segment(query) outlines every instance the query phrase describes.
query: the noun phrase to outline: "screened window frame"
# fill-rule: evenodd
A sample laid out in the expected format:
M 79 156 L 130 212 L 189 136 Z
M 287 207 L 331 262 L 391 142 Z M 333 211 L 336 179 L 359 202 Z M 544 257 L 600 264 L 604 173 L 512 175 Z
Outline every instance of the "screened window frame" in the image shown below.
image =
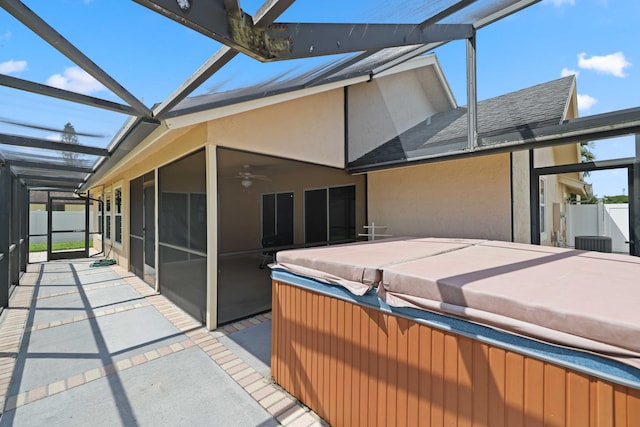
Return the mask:
M 260 198 L 260 241 L 266 237 L 270 236 L 271 234 L 265 236 L 265 225 L 264 221 L 265 217 L 265 205 L 264 207 L 265 196 L 274 196 L 274 219 L 273 230 L 277 236 L 278 226 L 278 195 L 286 195 L 290 194 L 292 199 L 291 206 L 291 221 L 292 235 L 290 244 L 295 243 L 295 225 L 296 221 L 295 214 L 296 209 L 295 206 L 296 195 L 294 190 L 286 190 L 284 191 L 269 192 L 261 193 Z M 288 244 L 286 241 L 284 244 Z
M 104 229 L 103 238 L 105 241 L 112 242 L 113 240 L 113 226 L 112 222 L 113 202 L 111 187 L 103 192 L 105 205 L 104 212 L 105 219 L 104 220 Z
M 338 240 L 332 240 L 331 231 L 331 201 L 330 197 L 331 189 L 344 188 L 350 187 L 353 188 L 354 215 L 355 219 L 353 226 L 354 226 L 354 240 L 357 236 L 357 188 L 357 184 L 352 184 L 336 185 L 324 187 L 308 188 L 303 191 L 303 223 L 304 240 L 305 244 L 314 243 L 322 243 L 320 242 L 309 242 L 307 234 L 307 193 L 313 191 L 325 191 L 325 206 L 326 210 L 325 214 L 326 218 L 325 229 L 325 238 L 324 242 L 330 243 Z
M 113 243 L 115 247 L 122 247 L 123 237 L 123 187 L 121 183 L 120 183 L 113 187 L 112 195 L 113 193 L 112 204 L 112 213 L 113 221 L 111 230 Z M 118 192 L 120 196 L 118 202 Z

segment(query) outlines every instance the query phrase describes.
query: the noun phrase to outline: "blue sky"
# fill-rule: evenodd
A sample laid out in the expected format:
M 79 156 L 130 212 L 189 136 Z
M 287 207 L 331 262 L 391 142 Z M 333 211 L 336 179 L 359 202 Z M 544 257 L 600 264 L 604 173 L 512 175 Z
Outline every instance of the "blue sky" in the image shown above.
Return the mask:
M 478 99 L 485 99 L 558 78 L 569 73 L 576 74 L 581 116 L 640 106 L 640 2 L 632 0 L 545 0 L 477 32 Z M 220 47 L 218 43 L 151 12 L 132 1 L 94 0 L 32 0 L 24 2 L 90 58 L 148 106 L 163 100 Z M 120 101 L 111 93 L 4 11 L 0 9 L 0 73 L 115 101 Z M 1 87 L 0 92 L 0 118 L 59 128 L 70 120 L 79 132 L 102 134 L 102 138 L 80 137 L 83 144 L 105 146 L 125 120 L 125 116 Z M 414 23 L 425 19 L 429 6 L 426 1 L 409 0 L 387 1 L 299 0 L 278 20 L 284 21 L 345 22 L 391 22 Z M 260 81 L 265 76 L 298 66 L 308 66 L 308 62 L 261 64 L 241 54 L 193 94 L 241 86 Z M 466 104 L 465 46 L 464 42 L 452 42 L 435 51 L 459 105 Z M 598 196 L 618 194 L 628 191 L 625 171 L 607 171 L 592 174 L 589 178 Z M 594 150 L 597 160 L 633 156 L 633 139 L 629 137 L 596 142 Z M 54 138 L 56 133 L 0 123 L 0 132 Z M 241 0 L 241 6 L 252 15 L 263 1 Z

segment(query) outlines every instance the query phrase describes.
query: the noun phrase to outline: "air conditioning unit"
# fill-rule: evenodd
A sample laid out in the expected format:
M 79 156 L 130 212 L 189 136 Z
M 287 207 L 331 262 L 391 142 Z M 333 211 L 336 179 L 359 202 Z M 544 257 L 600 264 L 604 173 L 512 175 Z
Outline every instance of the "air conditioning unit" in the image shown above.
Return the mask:
M 575 249 L 579 249 L 584 250 L 601 252 L 610 253 L 612 252 L 612 238 L 608 236 L 575 236 Z

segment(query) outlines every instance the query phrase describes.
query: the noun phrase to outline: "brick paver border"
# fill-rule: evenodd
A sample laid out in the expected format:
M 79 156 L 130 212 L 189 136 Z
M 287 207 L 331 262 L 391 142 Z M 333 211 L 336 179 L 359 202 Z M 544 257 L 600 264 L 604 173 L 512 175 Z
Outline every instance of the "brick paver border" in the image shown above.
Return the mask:
M 137 277 L 115 264 L 109 267 L 120 276 L 123 282 L 136 290 L 146 300 L 139 303 L 97 311 L 89 315 L 85 314 L 62 320 L 32 326 L 30 330 L 35 331 L 101 316 L 105 316 L 149 306 L 153 307 L 186 336 L 184 340 L 140 353 L 106 366 L 89 370 L 57 382 L 13 395 L 7 396 L 8 389 L 32 302 L 37 272 L 29 272 L 23 276 L 23 283 L 16 288 L 9 307 L 3 315 L 4 320 L 0 324 L 0 402 L 4 402 L 4 411 L 10 411 L 19 407 L 154 360 L 195 346 L 204 352 L 259 404 L 281 424 L 287 426 L 313 426 L 327 425 L 319 417 L 269 378 L 263 376 L 225 346 L 218 338 L 269 321 L 272 313 L 265 313 L 226 325 L 213 331 L 209 331 L 189 315 Z M 73 293 L 78 291 L 66 291 L 37 298 L 49 298 Z M 116 286 L 116 284 L 103 284 L 88 289 L 99 289 Z

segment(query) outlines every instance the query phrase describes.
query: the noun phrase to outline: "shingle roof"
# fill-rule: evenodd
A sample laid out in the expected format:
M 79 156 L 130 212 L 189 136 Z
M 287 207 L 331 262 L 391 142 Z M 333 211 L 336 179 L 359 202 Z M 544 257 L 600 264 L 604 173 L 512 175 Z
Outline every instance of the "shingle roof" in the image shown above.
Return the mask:
M 478 143 L 482 145 L 482 139 L 508 133 L 517 132 L 523 133 L 540 127 L 559 124 L 563 121 L 566 107 L 575 84 L 575 75 L 562 78 L 479 102 L 477 106 L 478 126 Z M 349 167 L 373 166 L 384 163 L 403 163 L 415 158 L 461 150 L 467 147 L 467 106 L 435 114 L 356 160 L 349 163 Z

